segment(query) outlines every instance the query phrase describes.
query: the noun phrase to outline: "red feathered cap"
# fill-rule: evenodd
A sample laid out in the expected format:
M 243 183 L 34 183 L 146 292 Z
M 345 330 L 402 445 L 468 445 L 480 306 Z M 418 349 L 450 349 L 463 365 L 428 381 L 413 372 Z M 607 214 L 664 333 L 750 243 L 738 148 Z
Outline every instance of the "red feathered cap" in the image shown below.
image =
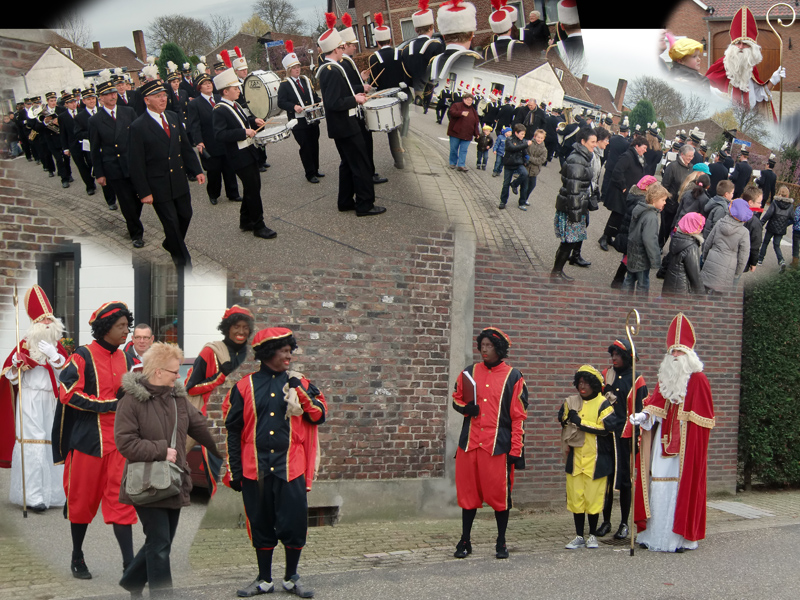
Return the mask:
M 333 13 L 325 13 L 326 24 L 328 27 L 328 29 L 332 29 L 336 26 L 337 19 L 336 15 Z
M 235 304 L 229 308 L 227 308 L 223 315 L 223 319 L 226 319 L 235 314 L 242 314 L 254 320 L 254 317 L 250 310 L 246 308 Z
M 232 68 L 232 63 L 229 54 L 228 50 L 221 50 L 220 55 L 227 68 Z
M 278 339 L 291 337 L 293 333 L 290 329 L 281 327 L 265 328 L 257 332 L 253 339 L 252 346 L 255 350 L 262 344 L 266 342 Z
M 242 53 L 239 47 L 235 45 L 234 49 L 235 53 L 236 53 L 237 57 L 242 58 Z
M 374 20 L 377 26 L 379 27 L 383 27 L 384 23 L 383 16 L 381 12 L 378 12 L 374 14 Z
M 669 326 L 667 337 L 667 348 L 669 352 L 675 349 L 687 352 L 693 351 L 696 341 L 696 337 L 693 326 L 686 316 L 682 313 L 678 313 Z
M 344 13 L 341 18 L 342 24 L 346 27 L 351 27 L 352 25 L 352 18 L 350 14 L 348 13 Z
M 294 45 L 292 40 L 286 40 L 284 44 L 288 54 L 294 52 Z

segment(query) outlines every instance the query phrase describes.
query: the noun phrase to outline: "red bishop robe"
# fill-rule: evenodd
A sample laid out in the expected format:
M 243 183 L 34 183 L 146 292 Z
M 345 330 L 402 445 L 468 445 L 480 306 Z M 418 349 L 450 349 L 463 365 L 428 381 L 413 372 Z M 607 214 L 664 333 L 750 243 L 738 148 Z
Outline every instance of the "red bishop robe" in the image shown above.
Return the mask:
M 711 65 L 706 74 L 707 77 L 712 87 L 730 96 L 733 102 L 743 104 L 749 105 L 749 92 L 744 92 L 738 88 L 732 86 L 729 78 L 725 70 L 723 62 L 724 57 L 721 57 Z M 753 67 L 752 80 L 758 85 L 763 86 L 768 83 L 760 79 L 757 67 Z M 769 103 L 773 119 L 777 124 L 778 120 L 771 99 Z
M 10 468 L 16 433 L 15 428 L 15 412 L 16 388 L 4 374 L 11 368 L 12 357 L 16 351 L 16 347 L 6 359 L 0 372 L 0 468 Z M 42 365 L 31 358 L 26 342 L 24 339 L 21 343 L 20 354 L 23 361 L 20 369 L 24 371 L 39 367 L 47 369 L 51 380 L 54 397 L 58 398 L 58 386 L 54 369 L 47 361 Z M 59 341 L 56 346 L 59 353 L 66 359 L 69 355 Z
M 702 372 L 691 374 L 683 404 L 674 404 L 662 396 L 658 385 L 652 395 L 645 400 L 644 412 L 662 418 L 661 439 L 652 445 L 652 431 L 642 430 L 638 467 L 635 503 L 635 522 L 640 532 L 646 530 L 646 521 L 650 516 L 649 495 L 651 451 L 662 452 L 664 456 L 676 456 L 680 462 L 680 471 L 677 500 L 672 531 L 690 541 L 696 541 L 705 538 L 706 508 L 706 478 L 708 443 L 711 429 L 715 426 L 712 396 L 708 380 Z

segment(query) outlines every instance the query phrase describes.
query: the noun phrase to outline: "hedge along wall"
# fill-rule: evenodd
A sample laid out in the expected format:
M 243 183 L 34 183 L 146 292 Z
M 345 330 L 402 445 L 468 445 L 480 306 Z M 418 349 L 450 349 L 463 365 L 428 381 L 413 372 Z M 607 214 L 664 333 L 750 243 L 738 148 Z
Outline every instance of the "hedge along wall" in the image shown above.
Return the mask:
M 735 491 L 737 476 L 737 441 L 740 386 L 742 303 L 741 293 L 712 298 L 699 296 L 664 299 L 652 296 L 646 301 L 607 287 L 593 288 L 576 283 L 563 285 L 550 283 L 548 277 L 533 272 L 529 266 L 509 261 L 504 257 L 481 255 L 476 260 L 476 284 L 474 336 L 485 326 L 496 326 L 508 334 L 512 342 L 508 363 L 520 369 L 528 384 L 529 404 L 525 443 L 528 469 L 517 474 L 515 502 L 556 502 L 566 499 L 564 465 L 559 445 L 560 428 L 556 419 L 558 409 L 566 396 L 575 392 L 572 382 L 577 367 L 588 363 L 601 370 L 610 365 L 607 349 L 616 337 L 625 337 L 625 319 L 630 308 L 637 308 L 641 316 L 641 331 L 634 339 L 641 360 L 637 363 L 637 374 L 643 375 L 651 393 L 657 381 L 657 369 L 666 351 L 666 333 L 672 318 L 679 312 L 685 313 L 694 326 L 698 340 L 695 349 L 703 362 L 712 390 L 717 424 L 711 435 L 708 465 L 708 487 L 710 491 Z M 475 361 L 480 360 L 476 350 Z

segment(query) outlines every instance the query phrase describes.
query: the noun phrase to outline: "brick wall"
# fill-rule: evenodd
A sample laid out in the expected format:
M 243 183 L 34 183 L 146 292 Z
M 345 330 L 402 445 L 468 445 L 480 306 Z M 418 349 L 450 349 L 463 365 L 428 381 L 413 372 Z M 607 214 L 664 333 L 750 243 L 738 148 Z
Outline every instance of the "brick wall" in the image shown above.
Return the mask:
M 292 329 L 300 346 L 292 366 L 304 373 L 326 394 L 331 416 L 320 430 L 322 454 L 320 480 L 419 478 L 443 477 L 446 420 L 448 405 L 450 294 L 453 250 L 452 233 L 434 233 L 428 238 L 415 240 L 383 257 L 361 259 L 339 265 L 281 266 L 280 272 L 229 276 L 231 301 L 249 307 L 256 316 L 256 327 L 286 326 Z M 228 385 L 212 397 L 209 412 L 218 441 L 224 441 L 220 404 Z M 239 372 L 245 373 L 258 367 L 251 362 Z
M 43 215 L 35 206 L 35 201 L 25 195 L 17 180 L 12 161 L 0 161 L 0 252 L 0 328 L 5 329 L 14 324 L 14 314 L 12 301 L 13 285 L 17 283 L 20 302 L 24 297 L 26 290 L 24 286 L 30 277 L 30 273 L 35 271 L 37 258 L 40 254 L 57 251 L 59 245 L 65 242 L 65 232 L 57 220 Z M 21 305 L 20 310 L 24 317 L 24 309 Z
M 625 336 L 625 318 L 630 308 L 637 308 L 642 316 L 641 333 L 634 339 L 640 358 L 636 373 L 643 375 L 650 391 L 655 388 L 657 368 L 665 353 L 666 332 L 673 317 L 681 310 L 693 322 L 698 338 L 696 348 L 711 384 L 716 415 L 716 426 L 711 435 L 709 454 L 708 488 L 734 492 L 736 482 L 742 312 L 740 295 L 729 295 L 713 300 L 695 297 L 672 300 L 653 297 L 649 302 L 636 300 L 608 288 L 593 288 L 576 285 L 555 286 L 520 263 L 507 262 L 502 256 L 478 256 L 476 260 L 476 279 L 474 337 L 485 326 L 498 326 L 513 340 L 508 363 L 520 369 L 528 384 L 529 408 L 526 426 L 527 469 L 518 475 L 515 494 L 516 503 L 560 501 L 565 495 L 564 464 L 559 445 L 560 428 L 555 419 L 565 397 L 575 392 L 572 382 L 575 371 L 581 364 L 591 364 L 601 371 L 610 364 L 607 349 L 615 337 Z

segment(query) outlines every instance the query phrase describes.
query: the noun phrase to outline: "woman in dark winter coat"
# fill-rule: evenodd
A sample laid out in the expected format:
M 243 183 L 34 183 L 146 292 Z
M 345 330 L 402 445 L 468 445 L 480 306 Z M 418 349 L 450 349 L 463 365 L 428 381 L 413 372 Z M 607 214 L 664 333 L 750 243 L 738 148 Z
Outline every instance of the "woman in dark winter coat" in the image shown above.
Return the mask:
M 556 236 L 561 240 L 556 256 L 551 276 L 558 281 L 572 281 L 573 278 L 568 276 L 563 272 L 563 268 L 574 249 L 580 250 L 581 243 L 587 238 L 586 224 L 593 177 L 592 160 L 594 148 L 597 142 L 596 133 L 591 129 L 581 129 L 577 135 L 577 142 L 573 144 L 573 151 L 566 159 L 561 171 L 562 186 L 559 191 L 556 202 L 556 212 L 554 222 Z
M 700 265 L 701 248 L 703 241 L 701 233 L 705 223 L 705 216 L 696 212 L 689 212 L 677 223 L 677 229 L 670 241 L 668 265 L 661 294 L 705 294 L 705 287 L 702 280 Z
M 655 176 L 645 175 L 640 181 L 629 190 L 626 199 L 625 215 L 613 243 L 614 248 L 623 255 L 627 255 L 628 239 L 632 214 L 634 207 L 645 197 L 648 187 L 657 182 Z M 611 288 L 621 288 L 627 269 L 626 263 L 628 257 L 623 257 L 616 274 L 611 284 Z
M 447 133 L 450 139 L 450 146 L 449 165 L 451 169 L 457 169 L 461 171 L 467 171 L 466 164 L 467 151 L 472 140 L 480 137 L 480 120 L 474 104 L 474 97 L 469 93 L 465 93 L 460 101 L 453 104 L 448 110 L 449 122 Z
M 646 133 L 646 139 L 648 142 L 649 146 L 644 155 L 645 166 L 644 171 L 646 175 L 654 176 L 657 168 L 663 157 L 663 153 L 659 133 L 660 130 L 655 122 L 651 124 Z
M 611 212 L 605 227 L 604 232 L 599 241 L 602 250 L 608 250 L 608 243 L 612 243 L 625 214 L 625 200 L 627 192 L 645 175 L 645 167 L 644 154 L 648 147 L 648 142 L 644 137 L 638 136 L 633 139 L 629 148 L 620 157 L 610 175 L 606 172 L 606 177 L 610 177 L 610 186 L 604 201 L 605 205 Z
M 182 486 L 177 495 L 144 505 L 137 505 L 127 494 L 124 483 L 120 488 L 120 503 L 134 505 L 144 530 L 145 543 L 123 574 L 120 585 L 133 594 L 140 594 L 148 582 L 151 598 L 170 591 L 172 584 L 169 556 L 181 508 L 190 504 L 191 478 L 186 456 L 186 437 L 190 435 L 217 457 L 221 457 L 208 429 L 206 418 L 190 403 L 183 385 L 177 382 L 184 353 L 178 347 L 164 343 L 156 343 L 144 354 L 142 373 L 128 373 L 123 376 L 122 387 L 125 393 L 118 405 L 115 421 L 115 441 L 120 453 L 130 462 L 170 461 L 182 468 Z M 170 444 L 175 430 L 175 444 Z
M 780 244 L 788 226 L 793 224 L 794 203 L 789 196 L 789 189 L 785 186 L 781 186 L 769 207 L 761 219 L 765 226 L 765 232 L 758 258 L 758 265 L 761 265 L 765 257 L 771 238 L 781 272 L 785 270 L 785 261 L 781 251 Z
M 676 227 L 681 219 L 688 213 L 703 213 L 705 206 L 709 199 L 708 191 L 710 187 L 710 176 L 702 172 L 680 197 L 678 210 L 672 228 Z

